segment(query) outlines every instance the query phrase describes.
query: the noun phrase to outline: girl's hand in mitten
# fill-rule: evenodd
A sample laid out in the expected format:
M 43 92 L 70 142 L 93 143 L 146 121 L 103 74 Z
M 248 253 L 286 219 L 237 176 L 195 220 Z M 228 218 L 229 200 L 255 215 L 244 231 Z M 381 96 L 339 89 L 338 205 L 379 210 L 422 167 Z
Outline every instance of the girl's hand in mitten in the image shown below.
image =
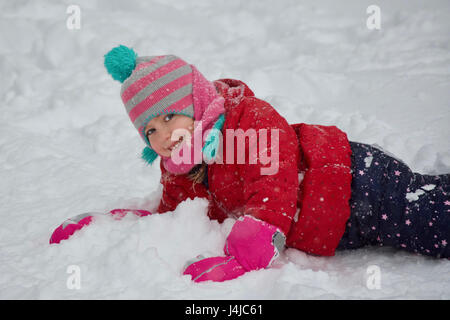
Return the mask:
M 51 244 L 58 243 L 69 238 L 77 231 L 88 225 L 93 221 L 96 216 L 103 216 L 107 214 L 111 215 L 114 219 L 119 220 L 125 216 L 130 213 L 134 214 L 140 217 L 152 214 L 150 212 L 145 210 L 127 209 L 115 209 L 106 213 L 92 212 L 80 214 L 76 216 L 70 218 L 64 221 L 59 227 L 55 229 L 50 238 L 49 243 Z
M 285 241 L 285 236 L 279 229 L 272 225 L 263 221 L 254 218 L 250 216 L 244 216 L 236 221 L 226 241 L 224 249 L 226 256 L 217 257 L 202 259 L 188 265 L 183 274 L 190 274 L 195 282 L 211 280 L 220 282 L 233 279 L 249 271 L 268 267 L 275 259 L 284 247 Z
M 224 249 L 226 255 L 234 256 L 239 263 L 248 271 L 262 269 L 270 266 L 273 261 L 278 257 L 280 252 L 284 249 L 286 237 L 280 229 L 264 221 L 260 220 L 248 215 L 245 215 L 236 221 L 226 241 Z
M 59 243 L 63 240 L 65 240 L 72 236 L 75 232 L 88 225 L 93 221 L 94 217 L 99 215 L 103 215 L 105 213 L 92 212 L 84 213 L 70 218 L 66 220 L 54 230 L 50 238 L 49 242 L 50 244 Z
M 135 214 L 135 215 L 140 217 L 145 216 L 153 214 L 152 213 L 146 210 L 128 209 L 114 209 L 109 212 L 109 213 L 113 215 L 115 219 L 117 219 L 119 220 L 125 216 L 130 213 Z
M 239 277 L 246 272 L 244 268 L 238 263 L 234 257 L 224 256 L 205 258 L 202 256 L 198 256 L 194 262 L 188 262 L 187 266 L 183 274 L 187 274 L 191 275 L 194 282 L 199 282 L 211 280 L 212 281 L 221 282 Z

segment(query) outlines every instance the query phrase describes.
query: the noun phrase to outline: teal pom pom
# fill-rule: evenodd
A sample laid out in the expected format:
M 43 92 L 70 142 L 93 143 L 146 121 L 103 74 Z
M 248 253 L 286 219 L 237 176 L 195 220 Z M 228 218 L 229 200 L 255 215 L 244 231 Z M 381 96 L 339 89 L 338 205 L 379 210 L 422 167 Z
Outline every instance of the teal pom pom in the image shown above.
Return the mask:
M 112 49 L 104 56 L 104 64 L 108 72 L 112 76 L 114 80 L 118 80 L 122 83 L 130 76 L 136 65 L 136 61 L 137 55 L 134 50 L 123 45 L 119 45 L 119 46 Z
M 153 150 L 147 146 L 143 149 L 141 158 L 144 159 L 148 164 L 152 164 L 158 156 L 158 154 Z

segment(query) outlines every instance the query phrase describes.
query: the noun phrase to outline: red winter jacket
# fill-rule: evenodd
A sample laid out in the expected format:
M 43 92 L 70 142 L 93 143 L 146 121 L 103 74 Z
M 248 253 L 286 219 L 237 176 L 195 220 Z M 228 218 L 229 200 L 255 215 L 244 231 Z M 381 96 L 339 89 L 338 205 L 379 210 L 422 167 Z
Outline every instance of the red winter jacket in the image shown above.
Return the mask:
M 261 175 L 261 168 L 270 168 L 270 164 L 262 165 L 258 160 L 256 164 L 249 164 L 249 143 L 245 147 L 246 164 L 237 164 L 237 143 L 234 143 L 234 165 L 227 161 L 221 165 L 218 160 L 208 166 L 208 190 L 203 183 L 194 184 L 184 175 L 175 175 L 167 172 L 161 164 L 163 193 L 158 212 L 173 211 L 179 203 L 189 198 L 201 197 L 209 199 L 208 216 L 221 222 L 227 217 L 248 214 L 272 224 L 281 229 L 287 237 L 286 245 L 312 254 L 329 256 L 333 255 L 345 230 L 346 224 L 350 214 L 349 202 L 351 194 L 351 150 L 346 134 L 334 126 L 307 125 L 302 123 L 290 125 L 270 104 L 255 97 L 252 91 L 241 81 L 229 79 L 214 81 L 217 91 L 225 98 L 225 122 L 222 129 L 223 139 L 222 150 L 227 150 L 227 144 L 232 143 L 226 134 L 226 129 L 258 130 L 267 129 L 268 151 L 271 140 L 270 129 L 279 129 L 279 158 L 278 173 L 270 175 Z

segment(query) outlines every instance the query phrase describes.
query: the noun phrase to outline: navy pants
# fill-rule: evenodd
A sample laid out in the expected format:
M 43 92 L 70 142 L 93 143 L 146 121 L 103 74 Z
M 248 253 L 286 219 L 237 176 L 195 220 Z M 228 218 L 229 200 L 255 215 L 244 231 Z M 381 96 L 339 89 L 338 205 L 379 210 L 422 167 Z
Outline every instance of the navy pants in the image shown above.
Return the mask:
M 408 166 L 401 161 L 380 148 L 366 144 L 350 142 L 352 153 L 352 193 L 350 202 L 351 210 L 351 215 L 347 223 L 346 229 L 337 249 L 353 249 L 368 245 L 389 246 L 439 258 L 450 258 L 450 174 L 438 175 L 424 175 L 412 172 Z

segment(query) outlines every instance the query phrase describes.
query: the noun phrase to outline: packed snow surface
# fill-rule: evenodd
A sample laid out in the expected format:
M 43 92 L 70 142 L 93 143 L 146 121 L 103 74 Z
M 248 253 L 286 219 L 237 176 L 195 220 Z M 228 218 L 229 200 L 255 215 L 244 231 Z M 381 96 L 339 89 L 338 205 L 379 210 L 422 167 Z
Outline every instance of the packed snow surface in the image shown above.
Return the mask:
M 360 1 L 166 0 L 13 1 L 1 0 L 0 5 L 0 107 L 0 299 L 412 299 L 450 299 L 450 261 L 433 259 L 385 248 L 366 248 L 338 253 L 332 257 L 315 257 L 293 249 L 286 250 L 273 268 L 251 272 L 237 279 L 222 283 L 194 283 L 182 273 L 184 263 L 199 254 L 221 255 L 224 241 L 234 221 L 229 218 L 222 225 L 206 218 L 207 200 L 197 199 L 182 202 L 174 212 L 144 217 L 128 216 L 119 221 L 104 216 L 59 245 L 49 245 L 48 240 L 53 230 L 67 218 L 90 211 L 104 212 L 116 208 L 156 209 L 161 193 L 159 163 L 148 167 L 139 157 L 143 144 L 127 116 L 119 96 L 120 84 L 108 75 L 103 66 L 103 55 L 113 47 L 122 44 L 133 47 L 139 55 L 175 54 L 195 65 L 211 80 L 226 77 L 240 79 L 247 83 L 257 96 L 269 102 L 291 123 L 301 122 L 339 126 L 353 141 L 376 143 L 410 165 L 414 171 L 431 174 L 450 173 L 450 2 L 446 0 L 424 1 L 376 1 L 381 13 L 381 29 L 369 29 L 365 23 L 371 14 L 365 11 L 374 1 Z M 80 29 L 70 29 L 74 12 L 66 9 L 74 3 L 80 7 Z M 79 287 L 72 284 L 74 274 L 79 274 Z

